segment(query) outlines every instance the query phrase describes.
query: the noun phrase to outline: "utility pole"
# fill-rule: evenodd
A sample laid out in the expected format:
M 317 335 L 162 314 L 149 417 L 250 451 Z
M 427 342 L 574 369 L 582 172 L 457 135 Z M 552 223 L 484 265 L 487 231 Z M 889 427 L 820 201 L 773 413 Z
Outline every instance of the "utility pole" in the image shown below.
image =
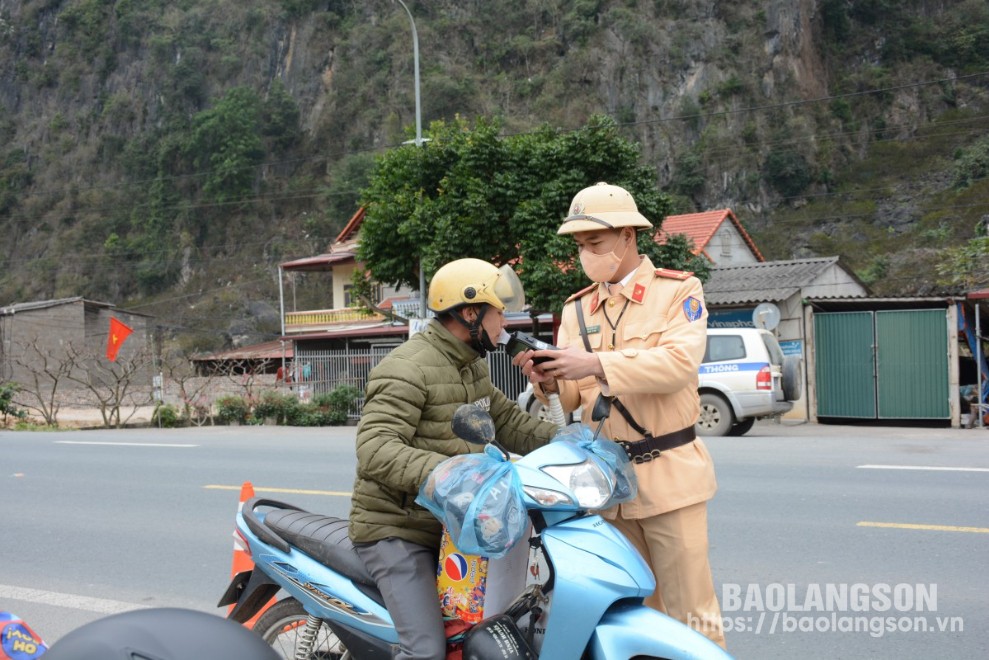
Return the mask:
M 413 40 L 414 60 L 415 110 L 415 121 L 416 135 L 414 143 L 417 148 L 422 148 L 423 142 L 421 128 L 421 106 L 419 60 L 419 52 L 417 32 L 413 16 L 403 0 L 393 0 L 400 4 L 407 14 L 410 21 Z M 424 320 L 427 316 L 426 299 L 425 278 L 422 255 L 420 254 L 419 269 L 420 318 Z

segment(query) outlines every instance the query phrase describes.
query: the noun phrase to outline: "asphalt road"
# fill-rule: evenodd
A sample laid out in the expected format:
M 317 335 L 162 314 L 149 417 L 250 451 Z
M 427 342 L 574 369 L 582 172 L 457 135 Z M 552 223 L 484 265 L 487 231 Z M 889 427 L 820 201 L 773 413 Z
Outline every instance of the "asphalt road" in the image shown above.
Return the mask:
M 989 561 L 989 430 L 901 429 L 759 423 L 747 437 L 707 439 L 717 466 L 720 490 L 710 506 L 711 559 L 728 631 L 729 650 L 739 658 L 854 658 L 989 657 Z M 147 606 L 181 606 L 212 612 L 230 576 L 233 520 L 242 482 L 252 481 L 257 493 L 329 514 L 346 516 L 353 475 L 353 427 L 321 428 L 238 427 L 226 428 L 19 433 L 0 431 L 0 492 L 5 512 L 0 533 L 0 608 L 20 615 L 50 643 L 84 623 L 118 611 Z
M 989 657 L 989 613 L 986 608 L 989 579 L 989 431 L 804 425 L 794 427 L 760 423 L 745 437 L 707 440 L 716 461 L 720 489 L 709 510 L 712 564 L 728 629 L 729 648 L 738 658 L 940 658 Z M 856 609 L 864 598 L 849 595 L 846 605 L 815 602 L 815 593 L 827 594 L 830 585 L 836 593 L 865 594 L 868 607 Z M 898 593 L 902 611 L 883 602 L 886 584 L 893 601 Z M 917 602 L 924 600 L 924 611 L 917 611 Z M 903 607 L 913 595 L 913 608 Z

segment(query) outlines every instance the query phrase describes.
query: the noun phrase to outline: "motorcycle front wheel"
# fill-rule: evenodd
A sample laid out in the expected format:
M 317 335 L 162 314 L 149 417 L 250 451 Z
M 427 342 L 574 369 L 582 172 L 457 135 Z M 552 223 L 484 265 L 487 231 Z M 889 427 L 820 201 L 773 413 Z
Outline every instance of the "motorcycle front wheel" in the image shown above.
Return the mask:
M 306 629 L 308 616 L 300 603 L 295 598 L 286 598 L 276 603 L 261 616 L 253 628 L 276 652 L 283 659 L 292 660 L 296 658 L 296 650 L 303 640 L 303 633 Z M 352 656 L 333 631 L 323 622 L 319 629 L 313 648 L 308 656 L 309 660 L 352 660 Z

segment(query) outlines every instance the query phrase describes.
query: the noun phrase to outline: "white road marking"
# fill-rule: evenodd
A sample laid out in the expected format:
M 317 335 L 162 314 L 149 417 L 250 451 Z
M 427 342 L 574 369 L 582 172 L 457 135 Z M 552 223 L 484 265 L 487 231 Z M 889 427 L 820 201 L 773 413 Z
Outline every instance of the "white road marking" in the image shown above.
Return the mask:
M 199 447 L 195 444 L 182 444 L 160 443 L 114 442 L 86 441 L 73 441 L 62 440 L 53 442 L 56 444 L 91 445 L 121 446 L 152 447 L 185 448 Z
M 857 523 L 857 526 L 862 527 L 889 528 L 913 530 L 943 531 L 952 532 L 983 533 L 989 533 L 989 528 L 974 527 L 968 526 L 956 526 L 902 523 L 892 523 L 880 522 L 862 521 Z
M 927 466 L 886 465 L 861 465 L 856 468 L 863 469 L 875 469 L 898 470 L 917 470 L 940 471 L 980 472 L 989 472 L 989 468 L 955 467 Z
M 318 495 L 342 497 L 351 497 L 353 493 L 344 491 L 309 490 L 303 489 L 294 489 L 271 487 L 262 487 L 254 486 L 255 493 L 263 492 L 270 493 L 289 494 Z M 211 484 L 202 486 L 204 489 L 237 491 L 241 490 L 241 486 Z
M 85 596 L 26 588 L 0 584 L 0 600 L 11 599 L 40 604 L 69 608 L 110 615 L 144 608 L 148 606 Z

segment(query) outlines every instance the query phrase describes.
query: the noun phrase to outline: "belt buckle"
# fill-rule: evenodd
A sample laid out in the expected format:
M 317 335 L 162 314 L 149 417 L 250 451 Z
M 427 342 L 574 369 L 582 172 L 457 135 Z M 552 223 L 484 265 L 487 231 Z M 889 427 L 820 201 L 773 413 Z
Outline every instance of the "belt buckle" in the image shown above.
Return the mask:
M 657 459 L 662 455 L 660 449 L 652 449 L 645 453 L 637 454 L 633 453 L 632 445 L 645 442 L 645 439 L 633 442 L 627 441 L 619 441 L 629 460 L 635 464 L 641 464 L 650 462 Z
M 637 464 L 642 464 L 650 462 L 657 459 L 661 457 L 661 451 L 658 449 L 653 449 L 646 453 L 636 456 L 632 461 Z

